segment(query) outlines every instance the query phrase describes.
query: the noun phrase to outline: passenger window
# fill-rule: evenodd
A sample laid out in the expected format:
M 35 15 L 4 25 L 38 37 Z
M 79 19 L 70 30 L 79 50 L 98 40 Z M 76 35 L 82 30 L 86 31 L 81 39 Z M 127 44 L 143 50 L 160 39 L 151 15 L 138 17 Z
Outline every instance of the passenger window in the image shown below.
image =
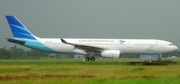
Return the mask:
M 173 46 L 173 44 L 169 44 L 169 46 Z

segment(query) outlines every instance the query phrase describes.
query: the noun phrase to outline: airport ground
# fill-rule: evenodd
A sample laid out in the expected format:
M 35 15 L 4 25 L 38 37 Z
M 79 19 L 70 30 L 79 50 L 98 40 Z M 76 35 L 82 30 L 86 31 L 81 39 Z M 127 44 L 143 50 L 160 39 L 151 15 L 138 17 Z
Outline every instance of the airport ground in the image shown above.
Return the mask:
M 30 60 L 0 60 L 0 84 L 121 84 L 173 84 L 179 84 L 180 82 L 179 77 L 180 79 L 180 59 L 173 60 L 178 62 L 178 64 L 174 65 L 152 66 L 133 66 L 128 63 L 131 61 L 142 61 L 142 59 L 120 59 L 116 60 L 108 59 L 98 59 L 95 62 L 87 61 L 72 59 L 54 59 L 48 58 L 50 59 Z

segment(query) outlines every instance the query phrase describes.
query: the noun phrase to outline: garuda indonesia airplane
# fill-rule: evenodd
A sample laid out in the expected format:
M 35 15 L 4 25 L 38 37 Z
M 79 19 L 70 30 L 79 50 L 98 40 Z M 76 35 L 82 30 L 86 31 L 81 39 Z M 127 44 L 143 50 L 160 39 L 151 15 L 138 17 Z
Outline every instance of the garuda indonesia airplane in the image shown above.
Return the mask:
M 103 39 L 97 38 L 99 39 L 87 38 L 41 38 L 34 35 L 14 16 L 7 15 L 6 18 L 11 30 L 14 37 L 12 38 L 6 38 L 8 42 L 14 43 L 17 44 L 30 48 L 47 52 L 55 53 L 59 53 L 66 54 L 64 53 L 71 54 L 88 54 L 88 56 L 86 56 L 86 60 L 89 61 L 95 61 L 95 55 L 98 54 L 103 57 L 112 58 L 119 58 L 121 54 L 158 54 L 168 53 L 174 51 L 175 51 L 179 48 L 170 42 L 162 40 L 148 39 Z M 161 57 L 159 54 L 159 58 L 160 61 Z

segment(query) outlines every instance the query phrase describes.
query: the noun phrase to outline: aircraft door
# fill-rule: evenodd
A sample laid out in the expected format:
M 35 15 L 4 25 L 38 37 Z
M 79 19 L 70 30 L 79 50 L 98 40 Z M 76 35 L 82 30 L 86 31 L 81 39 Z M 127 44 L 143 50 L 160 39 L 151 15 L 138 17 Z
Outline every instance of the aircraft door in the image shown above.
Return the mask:
M 160 44 L 160 49 L 164 49 L 164 44 Z

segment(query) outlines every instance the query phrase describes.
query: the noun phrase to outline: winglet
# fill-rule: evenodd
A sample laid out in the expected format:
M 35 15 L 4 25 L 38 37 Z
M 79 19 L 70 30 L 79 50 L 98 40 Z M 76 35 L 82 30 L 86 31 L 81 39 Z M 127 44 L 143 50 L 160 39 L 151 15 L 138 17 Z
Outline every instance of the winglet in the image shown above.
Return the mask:
M 62 43 L 66 44 L 70 44 L 68 42 L 61 38 Z

